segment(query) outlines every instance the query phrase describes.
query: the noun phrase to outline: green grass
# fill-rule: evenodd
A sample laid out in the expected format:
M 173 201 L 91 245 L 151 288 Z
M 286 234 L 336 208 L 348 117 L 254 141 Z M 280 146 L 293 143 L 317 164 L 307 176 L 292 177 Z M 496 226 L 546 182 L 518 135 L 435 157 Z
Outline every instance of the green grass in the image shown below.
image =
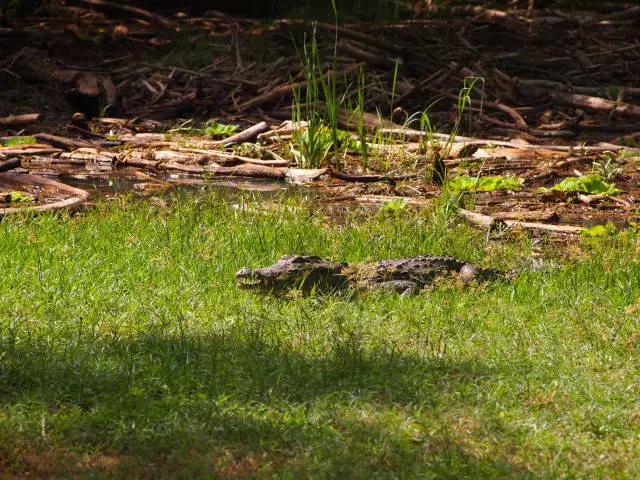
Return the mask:
M 240 266 L 266 265 L 285 253 L 299 252 L 353 261 L 442 252 L 496 267 L 509 268 L 528 252 L 526 236 L 506 245 L 486 245 L 483 235 L 434 210 L 415 214 L 404 211 L 367 218 L 349 215 L 338 225 L 316 208 L 294 200 L 272 207 L 247 201 L 234 209 L 215 196 L 177 198 L 166 208 L 132 201 L 101 205 L 80 215 L 45 215 L 34 218 L 10 218 L 0 222 L 0 467 L 3 476 L 102 478 L 204 478 L 261 476 L 287 478 L 632 478 L 640 474 L 640 419 L 638 374 L 640 271 L 634 238 L 624 235 L 583 243 L 588 256 L 549 272 L 524 274 L 516 279 L 479 286 L 443 285 L 424 295 L 407 297 L 391 294 L 280 299 L 237 290 L 233 274 Z

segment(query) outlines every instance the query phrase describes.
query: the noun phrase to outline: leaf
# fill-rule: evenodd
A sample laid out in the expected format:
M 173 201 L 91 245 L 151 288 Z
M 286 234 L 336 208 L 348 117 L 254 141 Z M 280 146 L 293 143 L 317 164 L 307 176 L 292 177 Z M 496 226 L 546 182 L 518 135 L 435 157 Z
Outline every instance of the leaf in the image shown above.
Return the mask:
M 539 190 L 543 192 L 556 191 L 574 191 L 592 194 L 598 194 L 617 195 L 621 190 L 617 189 L 613 183 L 608 183 L 603 180 L 602 176 L 595 174 L 592 174 L 579 177 L 570 177 L 566 178 L 561 182 L 550 188 L 542 188 Z
M 514 177 L 493 176 L 481 177 L 457 176 L 448 182 L 448 187 L 456 191 L 482 191 L 505 190 L 520 190 L 521 186 L 525 179 Z

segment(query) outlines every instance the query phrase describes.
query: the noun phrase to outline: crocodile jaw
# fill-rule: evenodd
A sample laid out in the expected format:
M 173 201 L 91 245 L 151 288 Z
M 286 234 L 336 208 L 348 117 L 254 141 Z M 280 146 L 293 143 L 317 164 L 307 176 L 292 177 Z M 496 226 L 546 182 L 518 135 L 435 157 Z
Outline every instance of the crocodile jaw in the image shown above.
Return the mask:
M 235 274 L 238 283 L 238 287 L 245 290 L 260 290 L 269 288 L 268 284 L 268 280 L 261 276 L 259 271 L 249 268 L 243 268 Z

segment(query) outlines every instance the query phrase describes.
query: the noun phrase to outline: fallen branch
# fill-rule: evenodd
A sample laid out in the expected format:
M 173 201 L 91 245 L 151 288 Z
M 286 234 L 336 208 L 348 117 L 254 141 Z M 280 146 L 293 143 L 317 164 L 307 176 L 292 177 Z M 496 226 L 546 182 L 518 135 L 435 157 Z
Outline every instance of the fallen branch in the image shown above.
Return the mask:
M 23 148 L 17 146 L 9 148 L 0 148 L 0 154 L 6 157 L 25 155 L 48 155 L 62 152 L 62 149 L 46 146 L 28 145 Z
M 474 224 L 489 229 L 494 228 L 497 222 L 501 223 L 510 228 L 519 228 L 531 230 L 536 230 L 547 231 L 552 233 L 561 234 L 580 235 L 584 228 L 578 226 L 545 224 L 541 223 L 526 222 L 515 220 L 499 220 L 487 215 L 460 208 L 458 210 L 459 215 Z
M 378 37 L 374 37 L 351 29 L 320 22 L 321 23 L 317 23 L 317 27 L 332 33 L 335 32 L 341 36 L 346 38 L 350 38 L 366 45 L 370 45 L 381 49 L 399 56 L 402 56 L 405 52 L 404 48 L 394 44 L 384 41 Z
M 360 49 L 348 42 L 344 41 L 339 43 L 338 48 L 341 52 L 356 60 L 363 61 L 372 66 L 385 70 L 393 70 L 395 67 L 395 63 L 385 57 Z
M 37 140 L 51 145 L 57 147 L 63 148 L 69 150 L 77 148 L 88 147 L 93 147 L 94 145 L 89 142 L 82 140 L 76 140 L 54 135 L 49 134 L 45 133 L 40 133 L 33 135 Z
M 640 106 L 608 100 L 602 98 L 577 94 L 571 94 L 558 91 L 551 91 L 549 95 L 551 100 L 558 103 L 575 107 L 580 107 L 611 114 L 615 117 L 623 117 L 640 118 Z
M 269 130 L 267 123 L 263 121 L 223 140 L 218 141 L 213 143 L 227 146 L 236 143 L 248 142 L 253 140 L 258 137 L 258 135 Z
M 5 127 L 11 127 L 24 126 L 37 123 L 39 119 L 40 115 L 39 113 L 32 113 L 34 114 L 15 115 L 11 115 L 4 117 L 0 117 L 0 126 Z
M 137 18 L 143 19 L 153 23 L 157 23 L 167 27 L 173 26 L 173 22 L 166 18 L 143 9 L 115 2 L 104 0 L 80 0 L 81 2 L 89 5 L 95 9 L 102 12 L 107 13 L 123 14 Z
M 0 172 L 4 172 L 17 168 L 21 166 L 21 160 L 19 159 L 12 159 L 0 162 Z
M 299 82 L 283 84 L 264 94 L 247 101 L 237 106 L 237 111 L 243 111 L 260 106 L 264 104 L 272 102 L 293 91 L 299 89 L 306 87 L 307 83 L 306 81 L 301 81 Z M 341 78 L 359 70 L 366 64 L 363 63 L 359 63 L 341 72 L 329 71 L 315 81 L 319 81 L 335 76 L 335 78 Z
M 35 186 L 44 189 L 52 189 L 56 192 L 60 192 L 71 195 L 71 197 L 44 205 L 0 208 L 0 216 L 16 213 L 32 212 L 37 213 L 52 211 L 67 208 L 73 209 L 78 207 L 89 197 L 89 193 L 84 190 L 69 186 L 59 182 L 39 176 L 26 174 L 6 173 L 0 173 L 0 185 L 13 186 L 17 185 L 24 189 Z

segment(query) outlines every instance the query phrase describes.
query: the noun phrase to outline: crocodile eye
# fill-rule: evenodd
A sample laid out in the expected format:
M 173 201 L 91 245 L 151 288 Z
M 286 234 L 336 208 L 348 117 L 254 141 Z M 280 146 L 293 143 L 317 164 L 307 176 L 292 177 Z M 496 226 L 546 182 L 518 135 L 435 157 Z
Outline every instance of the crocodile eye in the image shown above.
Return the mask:
M 249 276 L 251 275 L 251 269 L 246 267 L 243 268 L 236 272 L 236 277 L 240 277 Z

